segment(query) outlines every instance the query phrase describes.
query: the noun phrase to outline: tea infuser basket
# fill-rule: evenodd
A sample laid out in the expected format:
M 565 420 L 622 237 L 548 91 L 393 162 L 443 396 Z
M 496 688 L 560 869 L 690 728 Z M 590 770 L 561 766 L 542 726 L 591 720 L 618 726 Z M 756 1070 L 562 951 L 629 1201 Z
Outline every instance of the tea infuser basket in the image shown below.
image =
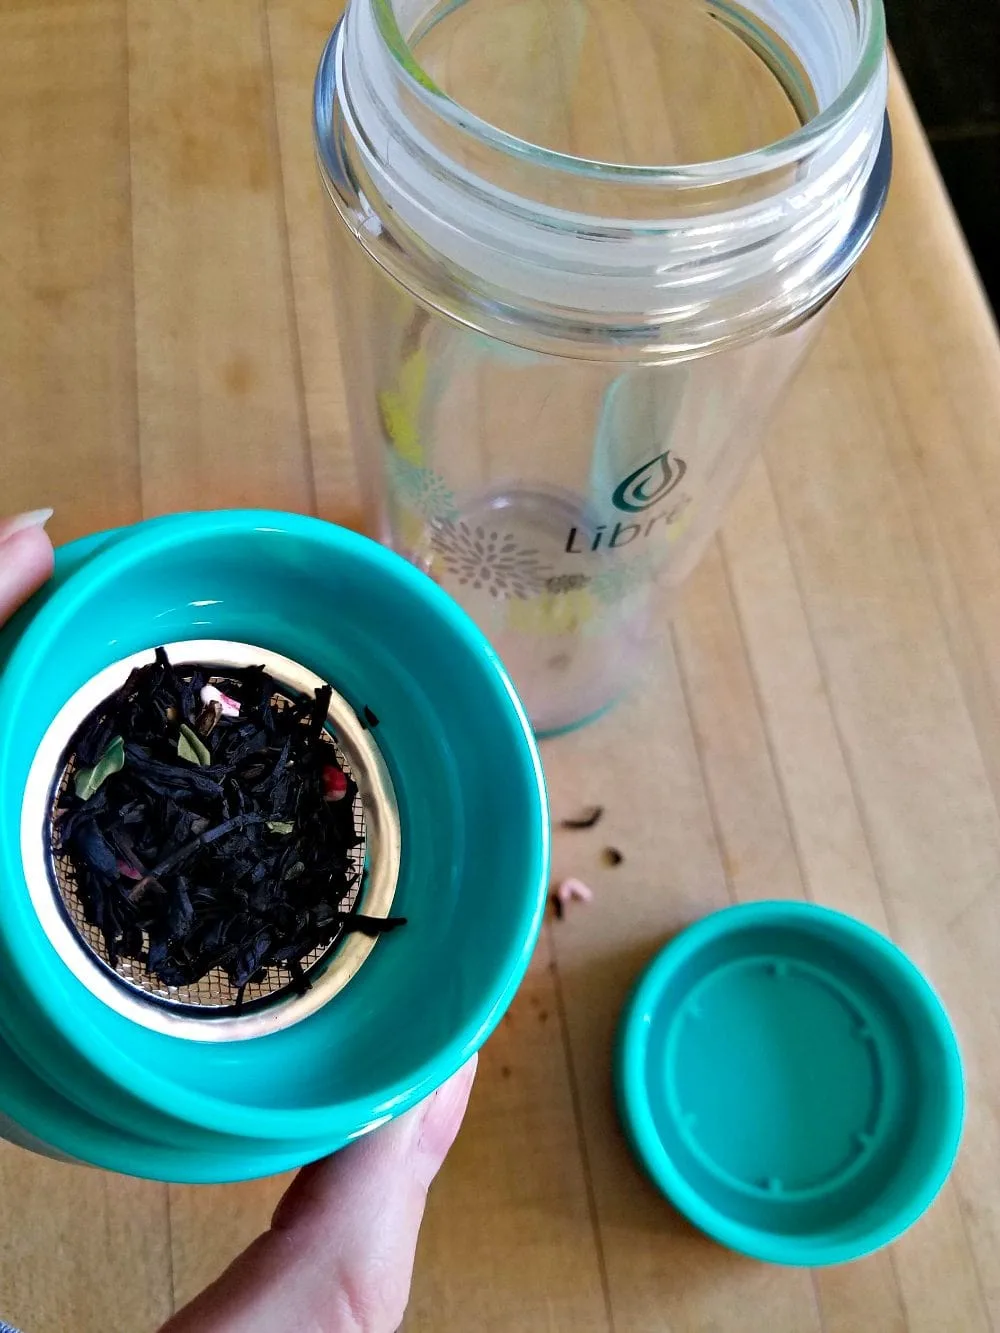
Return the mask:
M 273 966 L 240 991 L 219 966 L 191 985 L 166 986 L 132 958 L 111 961 L 101 929 L 87 920 L 71 857 L 59 849 L 55 818 L 76 771 L 71 740 L 84 719 L 126 681 L 132 671 L 155 661 L 149 650 L 118 661 L 81 686 L 57 714 L 35 754 L 22 805 L 21 830 L 22 857 L 32 903 L 49 941 L 81 982 L 111 1008 L 143 1026 L 195 1040 L 228 1041 L 263 1035 L 299 1021 L 317 1010 L 350 981 L 375 945 L 375 938 L 358 932 L 313 950 L 303 961 L 308 990 L 298 990 L 288 969 Z M 389 916 L 400 865 L 399 814 L 392 783 L 374 733 L 341 695 L 332 692 L 324 737 L 335 761 L 358 786 L 352 813 L 358 845 L 352 852 L 354 884 L 342 906 L 378 919 Z M 173 667 L 210 666 L 212 679 L 223 680 L 228 672 L 262 666 L 276 685 L 272 703 L 280 709 L 312 696 L 326 684 L 318 676 L 285 657 L 254 646 L 222 640 L 194 640 L 163 645 Z
M 58 553 L 56 577 L 0 635 L 0 718 L 16 720 L 0 729 L 0 1134 L 40 1151 L 144 1176 L 180 1180 L 231 1180 L 281 1170 L 325 1154 L 408 1108 L 459 1068 L 494 1028 L 521 979 L 540 927 L 547 879 L 548 823 L 539 758 L 522 708 L 496 656 L 462 612 L 427 577 L 373 542 L 319 521 L 293 515 L 234 511 L 164 518 L 76 543 Z M 285 700 L 311 695 L 324 682 L 333 686 L 326 740 L 358 785 L 357 906 L 368 916 L 405 916 L 407 925 L 379 940 L 351 933 L 306 960 L 310 989 L 298 994 L 280 969 L 267 973 L 238 1010 L 227 976 L 211 976 L 194 988 L 166 988 L 152 981 L 139 963 L 112 963 L 83 917 L 69 868 L 53 850 L 50 817 L 72 771 L 70 741 L 80 722 L 162 644 L 173 662 L 226 670 L 264 664 Z

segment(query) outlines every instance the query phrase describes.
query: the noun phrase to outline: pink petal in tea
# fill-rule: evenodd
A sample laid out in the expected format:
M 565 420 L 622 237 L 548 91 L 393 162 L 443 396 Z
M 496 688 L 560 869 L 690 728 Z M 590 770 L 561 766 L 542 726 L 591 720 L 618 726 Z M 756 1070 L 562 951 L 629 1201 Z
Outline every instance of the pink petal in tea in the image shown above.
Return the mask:
M 200 693 L 201 703 L 207 707 L 211 703 L 219 703 L 223 717 L 234 718 L 240 716 L 241 706 L 240 702 L 224 694 L 215 685 L 207 684 L 202 689 Z
M 346 797 L 348 784 L 346 775 L 338 768 L 332 765 L 326 765 L 323 770 L 324 797 L 326 801 L 338 801 Z
M 580 879 L 571 877 L 564 880 L 559 884 L 556 890 L 556 898 L 564 907 L 572 900 L 588 903 L 593 901 L 593 891 Z

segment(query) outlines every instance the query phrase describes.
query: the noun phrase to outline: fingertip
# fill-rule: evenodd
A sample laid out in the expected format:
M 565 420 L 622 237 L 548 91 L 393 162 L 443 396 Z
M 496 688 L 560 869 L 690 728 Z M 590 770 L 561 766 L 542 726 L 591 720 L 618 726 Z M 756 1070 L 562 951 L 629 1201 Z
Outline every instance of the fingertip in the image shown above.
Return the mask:
M 50 539 L 41 527 L 29 527 L 14 533 L 0 544 L 0 623 L 22 605 L 53 574 L 54 554 Z
M 461 1127 L 475 1078 L 478 1056 L 474 1056 L 423 1102 L 405 1114 L 333 1154 L 302 1169 L 277 1206 L 271 1224 L 273 1229 L 284 1230 L 311 1224 L 337 1202 L 343 1189 L 367 1191 L 399 1188 L 412 1178 L 425 1193 L 437 1174 Z
M 0 518 L 0 546 L 16 533 L 33 528 L 44 529 L 53 516 L 54 511 L 51 507 L 7 515 Z
M 41 527 L 31 527 L 16 535 L 13 540 L 19 541 L 22 551 L 22 559 L 33 566 L 39 579 L 43 581 L 51 576 L 54 566 L 54 549 L 53 544 L 46 530 Z

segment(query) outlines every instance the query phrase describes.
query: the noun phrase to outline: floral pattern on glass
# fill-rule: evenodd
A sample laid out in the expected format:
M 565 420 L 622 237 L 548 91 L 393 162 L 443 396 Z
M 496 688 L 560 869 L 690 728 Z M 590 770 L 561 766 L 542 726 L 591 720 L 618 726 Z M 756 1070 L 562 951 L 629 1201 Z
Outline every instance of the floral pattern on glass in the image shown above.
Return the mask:
M 434 550 L 449 573 L 455 577 L 459 585 L 488 591 L 492 597 L 526 599 L 532 596 L 543 586 L 550 571 L 537 550 L 520 548 L 512 536 L 483 525 L 472 525 L 462 521 L 442 520 L 435 522 L 432 540 Z

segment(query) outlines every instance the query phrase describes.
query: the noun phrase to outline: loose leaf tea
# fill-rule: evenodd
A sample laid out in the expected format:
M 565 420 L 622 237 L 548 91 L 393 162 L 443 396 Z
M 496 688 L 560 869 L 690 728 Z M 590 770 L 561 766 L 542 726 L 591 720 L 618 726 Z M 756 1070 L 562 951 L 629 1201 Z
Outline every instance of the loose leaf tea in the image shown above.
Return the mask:
M 326 685 L 311 699 L 288 699 L 261 666 L 240 671 L 172 665 L 161 648 L 153 664 L 134 670 L 125 684 L 88 717 L 74 738 L 66 758 L 76 769 L 74 784 L 62 792 L 55 822 L 55 850 L 71 862 L 86 921 L 101 931 L 110 965 L 131 958 L 168 987 L 192 985 L 219 967 L 239 992 L 278 965 L 299 990 L 307 986 L 302 960 L 350 929 L 373 935 L 402 924 L 401 918 L 368 918 L 349 906 L 359 886 L 354 808 L 357 786 L 343 769 L 326 723 L 331 691 Z
M 561 828 L 569 830 L 583 830 L 593 828 L 603 816 L 604 811 L 602 806 L 592 806 L 583 811 L 578 817 L 566 818 L 561 821 Z

